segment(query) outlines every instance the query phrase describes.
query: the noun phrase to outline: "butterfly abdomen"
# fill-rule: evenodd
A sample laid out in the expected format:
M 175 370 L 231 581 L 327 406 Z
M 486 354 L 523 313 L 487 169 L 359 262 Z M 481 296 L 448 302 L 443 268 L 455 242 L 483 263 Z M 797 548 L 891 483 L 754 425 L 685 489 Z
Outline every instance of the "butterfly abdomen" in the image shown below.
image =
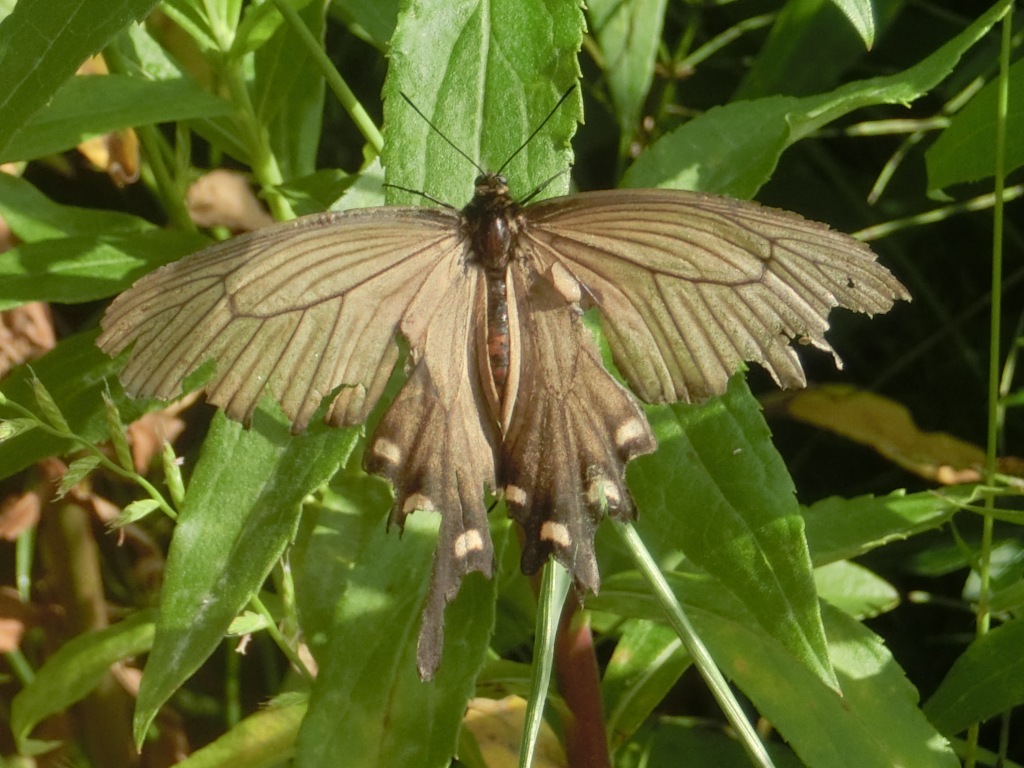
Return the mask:
M 509 372 L 511 349 L 507 294 L 507 282 L 503 272 L 497 275 L 487 274 L 487 326 L 486 345 L 490 375 L 496 390 L 499 400 L 503 400 Z

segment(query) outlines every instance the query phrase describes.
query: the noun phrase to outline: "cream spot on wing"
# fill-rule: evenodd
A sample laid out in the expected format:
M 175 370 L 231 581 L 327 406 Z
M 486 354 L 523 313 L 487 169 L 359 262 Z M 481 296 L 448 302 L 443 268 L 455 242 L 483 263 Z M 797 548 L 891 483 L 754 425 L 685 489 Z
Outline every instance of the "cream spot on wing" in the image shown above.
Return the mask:
M 480 531 L 476 529 L 470 529 L 461 534 L 456 538 L 454 546 L 454 553 L 457 558 L 462 559 L 466 558 L 468 554 L 482 550 L 484 545 Z
M 619 426 L 615 433 L 615 439 L 617 447 L 623 447 L 640 438 L 644 435 L 646 431 L 642 422 L 637 419 L 630 419 Z
M 553 521 L 547 521 L 542 524 L 540 531 L 540 540 L 548 541 L 561 548 L 567 548 L 571 542 L 571 537 L 568 529 L 564 524 Z
M 513 485 L 507 485 L 505 488 L 505 493 L 506 501 L 521 506 L 525 506 L 527 499 L 527 494 L 523 488 Z
M 550 277 L 552 284 L 558 292 L 568 303 L 575 304 L 581 300 L 581 291 L 579 283 L 567 268 L 559 262 L 554 262 L 551 267 L 550 272 Z
M 617 508 L 621 501 L 621 495 L 618 486 L 608 478 L 602 475 L 598 475 L 592 479 L 588 487 L 587 494 L 588 501 L 591 506 L 603 508 Z
M 426 511 L 431 512 L 436 510 L 433 503 L 429 498 L 418 492 L 407 497 L 403 507 L 403 512 L 407 514 L 416 511 Z
M 399 464 L 401 460 L 401 451 L 396 443 L 384 438 L 378 438 L 373 445 L 373 453 L 379 458 L 391 465 L 395 466 Z

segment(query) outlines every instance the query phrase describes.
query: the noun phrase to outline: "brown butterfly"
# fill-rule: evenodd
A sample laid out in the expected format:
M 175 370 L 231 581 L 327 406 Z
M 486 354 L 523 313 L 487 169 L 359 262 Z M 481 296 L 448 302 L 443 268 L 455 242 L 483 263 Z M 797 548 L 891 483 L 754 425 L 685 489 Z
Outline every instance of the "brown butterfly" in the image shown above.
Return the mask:
M 589 192 L 527 204 L 513 201 L 504 176 L 482 172 L 466 208 L 383 207 L 314 215 L 262 229 L 205 249 L 144 277 L 114 301 L 103 319 L 98 345 L 111 356 L 135 343 L 120 380 L 131 395 L 165 398 L 179 397 L 185 378 L 212 357 L 217 368 L 205 387 L 209 401 L 248 423 L 263 395 L 271 396 L 300 432 L 326 397 L 331 399 L 325 419 L 336 426 L 360 424 L 375 406 L 399 358 L 398 333 L 408 342 L 407 380 L 382 418 L 365 456 L 365 469 L 389 478 L 396 491 L 390 522 L 400 526 L 414 510 L 435 510 L 443 516 L 418 646 L 419 674 L 430 678 L 441 660 L 444 608 L 469 572 L 492 573 L 493 557 L 483 492 L 499 490 L 525 534 L 521 569 L 532 574 L 553 554 L 582 588 L 598 589 L 593 535 L 604 514 L 628 521 L 636 514 L 624 477 L 626 464 L 658 445 L 637 400 L 604 369 L 596 342 L 581 320 L 584 309 L 595 305 L 616 366 L 635 394 L 648 403 L 696 401 L 721 393 L 742 361 L 758 362 L 784 387 L 802 386 L 806 380 L 790 341 L 795 337 L 831 352 L 825 337 L 829 309 L 839 306 L 873 314 L 910 295 L 861 242 L 794 214 L 722 197 L 672 190 L 641 189 Z

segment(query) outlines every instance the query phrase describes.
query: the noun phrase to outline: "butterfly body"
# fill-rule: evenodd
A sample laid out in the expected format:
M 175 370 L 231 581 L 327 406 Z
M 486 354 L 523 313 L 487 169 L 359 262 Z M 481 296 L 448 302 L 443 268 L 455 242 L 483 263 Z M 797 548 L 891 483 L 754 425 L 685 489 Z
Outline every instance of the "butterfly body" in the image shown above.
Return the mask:
M 365 455 L 364 468 L 388 478 L 396 490 L 390 522 L 399 525 L 416 509 L 440 512 L 441 524 L 419 642 L 418 667 L 429 677 L 441 659 L 444 608 L 471 571 L 491 575 L 494 558 L 483 495 L 498 491 L 523 531 L 522 569 L 531 574 L 553 554 L 585 589 L 599 586 L 593 535 L 605 515 L 629 521 L 636 513 L 625 482 L 625 465 L 657 447 L 638 400 L 605 369 L 594 338 L 582 321 L 582 310 L 596 304 L 615 366 L 639 398 L 650 403 L 699 400 L 721 392 L 742 361 L 759 362 L 783 386 L 801 386 L 805 376 L 789 340 L 799 338 L 827 351 L 828 310 L 839 305 L 870 313 L 886 311 L 907 292 L 862 243 L 820 224 L 751 203 L 673 190 L 620 190 L 586 193 L 519 206 L 501 176 L 484 174 L 465 209 L 385 207 L 307 217 L 220 243 L 147 275 L 114 301 L 103 320 L 99 346 L 112 355 L 135 343 L 120 379 L 130 394 L 174 398 L 188 375 L 212 357 L 218 365 L 205 387 L 209 401 L 247 422 L 264 395 L 275 399 L 298 432 L 327 398 L 326 422 L 336 425 L 360 424 L 377 403 L 399 357 L 396 334 L 408 341 L 407 380 L 381 419 Z

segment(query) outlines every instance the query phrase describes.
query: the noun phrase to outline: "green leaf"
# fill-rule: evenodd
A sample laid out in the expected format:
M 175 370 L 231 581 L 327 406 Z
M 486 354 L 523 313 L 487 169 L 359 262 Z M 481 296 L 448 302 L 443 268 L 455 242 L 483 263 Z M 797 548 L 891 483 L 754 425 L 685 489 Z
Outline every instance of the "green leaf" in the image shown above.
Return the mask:
M 163 443 L 161 454 L 161 460 L 165 481 L 175 507 L 179 508 L 183 505 L 185 496 L 185 489 L 180 466 L 180 462 L 170 442 L 165 439 Z
M 254 59 L 255 75 L 253 101 L 260 123 L 267 127 L 274 155 L 286 180 L 309 175 L 315 171 L 323 118 L 325 85 L 323 73 L 306 48 L 301 38 L 290 24 L 282 24 L 264 45 L 256 51 Z M 308 2 L 299 15 L 315 38 L 323 39 L 327 0 Z
M 975 723 L 982 722 L 1024 703 L 1024 654 L 1020 653 L 1024 645 L 1024 619 L 1017 618 L 999 626 L 974 641 L 955 662 L 935 693 L 924 705 L 924 712 L 940 732 L 952 737 Z
M 872 48 L 875 37 L 875 13 L 872 0 L 831 0 L 834 4 L 846 17 L 859 34 L 867 49 Z
M 6 156 L 8 144 L 25 126 L 37 110 L 47 103 L 61 85 L 72 76 L 86 58 L 102 49 L 115 35 L 132 22 L 142 20 L 156 4 L 156 0 L 20 0 L 14 10 L 0 25 L 0 113 L 5 117 L 0 123 L 0 155 Z
M 119 528 L 137 522 L 150 514 L 160 508 L 160 503 L 154 499 L 142 499 L 129 503 L 117 517 L 109 524 L 114 528 Z
M 93 455 L 89 455 L 74 461 L 68 466 L 67 470 L 61 480 L 57 494 L 57 498 L 62 498 L 76 485 L 96 468 L 100 463 L 100 457 Z
M 804 510 L 807 538 L 814 564 L 818 566 L 855 557 L 893 541 L 901 540 L 925 531 L 936 529 L 950 520 L 954 513 L 972 498 L 974 491 L 970 487 L 946 489 L 940 492 L 929 491 L 908 495 L 900 491 L 882 497 L 864 496 L 853 499 L 831 498 L 820 501 Z
M 108 391 L 103 393 L 104 412 L 106 417 L 109 437 L 114 449 L 118 464 L 123 468 L 130 471 L 135 468 L 126 434 L 126 427 L 122 421 L 116 406 Z
M 747 100 L 782 94 L 800 96 L 818 93 L 834 88 L 844 74 L 857 65 L 871 46 L 876 24 L 873 15 L 877 17 L 877 30 L 885 30 L 905 6 L 905 0 L 875 0 L 873 10 L 871 0 L 791 0 L 784 4 L 773 24 L 767 39 L 750 67 L 732 100 Z
M 972 182 L 991 177 L 995 171 L 998 80 L 994 78 L 972 98 L 964 108 L 953 117 L 951 121 L 925 153 L 930 191 L 940 190 L 958 183 Z M 1010 66 L 1009 75 L 1006 151 L 1006 174 L 1024 165 L 1024 59 Z
M 775 96 L 713 108 L 652 144 L 625 174 L 622 187 L 663 187 L 699 190 L 749 199 L 770 177 L 782 152 L 797 141 L 840 117 L 860 108 L 881 104 L 908 104 L 925 94 L 946 78 L 965 52 L 979 40 L 1004 13 L 1012 0 L 1001 0 L 960 34 L 924 60 L 904 71 L 893 75 L 852 82 L 827 93 L 802 98 Z
M 420 191 L 458 207 L 468 202 L 478 170 L 446 143 L 438 131 L 487 171 L 500 168 L 544 120 L 563 93 L 579 79 L 576 54 L 582 43 L 583 17 L 575 3 L 545 3 L 540 0 L 485 2 L 478 0 L 413 3 L 397 26 L 390 53 L 391 63 L 384 89 L 385 145 L 382 157 L 389 184 Z M 522 197 L 571 166 L 570 139 L 583 112 L 578 91 L 564 103 L 534 139 L 505 169 L 515 197 Z M 387 189 L 388 204 L 421 204 L 423 199 L 392 187 Z M 566 192 L 569 185 L 565 175 L 545 187 L 544 197 Z M 434 132 L 401 97 L 404 92 L 438 129 Z
M 927 721 L 917 705 L 919 696 L 882 642 L 864 626 L 835 608 L 823 604 L 821 611 L 831 659 L 842 695 L 825 683 L 764 628 L 733 594 L 708 577 L 667 573 L 672 588 L 723 671 L 749 697 L 760 713 L 777 729 L 807 765 L 835 768 L 946 768 L 954 768 L 960 764 L 944 738 Z M 621 574 L 608 580 L 590 607 L 644 619 L 661 621 L 661 609 L 640 576 Z
M 102 396 L 109 388 L 114 401 L 126 421 L 130 422 L 146 412 L 163 406 L 159 401 L 137 401 L 127 398 L 115 378 L 123 363 L 105 355 L 95 346 L 96 330 L 63 339 L 53 350 L 32 363 L 31 372 L 27 366 L 18 366 L 2 382 L 4 395 L 25 407 L 34 401 L 30 380 L 34 372 L 47 388 L 61 412 L 67 415 L 71 432 L 94 444 L 108 439 L 106 414 Z M 39 429 L 17 435 L 0 443 L 0 478 L 8 477 L 47 456 L 61 455 L 76 447 L 72 441 L 59 439 Z M 13 412 L 0 405 L 0 418 Z
M 700 406 L 681 405 L 647 409 L 660 446 L 657 454 L 634 461 L 627 476 L 639 510 L 637 530 L 657 559 L 676 549 L 722 582 L 748 609 L 765 630 L 827 684 L 834 684 L 820 618 L 802 519 L 787 469 L 771 442 L 768 427 L 742 376 L 733 376 L 727 394 Z
M 97 236 L 101 235 L 122 236 L 137 234 L 155 229 L 153 225 L 137 216 L 113 211 L 98 210 L 60 204 L 51 200 L 39 191 L 35 186 L 21 178 L 6 174 L 0 174 L 0 214 L 11 229 L 21 241 L 28 242 L 84 235 Z
M 863 566 L 847 561 L 839 561 L 817 568 L 814 572 L 815 583 L 820 597 L 849 615 L 860 620 L 874 617 L 897 607 L 900 602 L 899 594 L 893 586 Z
M 40 424 L 36 420 L 28 418 L 13 418 L 0 421 L 0 442 L 8 440 L 36 428 Z
M 208 239 L 197 234 L 167 230 L 153 229 L 141 233 L 124 236 L 106 236 L 101 239 L 91 235 L 40 241 L 21 245 L 0 254 L 0 310 L 12 308 L 31 301 L 47 301 L 71 304 L 106 298 L 124 289 L 154 268 L 178 259 L 209 243 Z
M 42 380 L 32 374 L 29 380 L 40 413 L 46 423 L 63 433 L 69 433 L 70 429 L 63 414 Z
M 233 620 L 259 588 L 295 532 L 302 500 L 330 477 L 354 446 L 355 430 L 334 429 L 318 423 L 301 436 L 291 436 L 283 419 L 258 411 L 251 431 L 217 413 L 191 480 L 167 560 L 156 637 L 145 670 L 135 715 L 135 738 L 140 744 L 159 708 L 214 651 Z
M 21 132 L 11 140 L 0 154 L 0 162 L 34 159 L 71 149 L 86 139 L 129 127 L 204 117 L 215 117 L 232 113 L 232 106 L 226 101 L 203 91 L 190 79 L 151 81 L 123 75 L 75 76 L 62 86 L 47 105 L 33 115 Z
M 336 0 L 330 4 L 330 13 L 349 26 L 352 32 L 381 50 L 386 51 L 395 29 L 400 5 L 399 0 Z
M 587 4 L 590 27 L 600 46 L 603 58 L 602 66 L 621 130 L 623 144 L 627 144 L 637 131 L 642 107 L 651 86 L 665 12 L 666 0 L 638 0 L 634 2 L 622 2 L 618 0 L 593 0 Z
M 233 726 L 229 731 L 176 764 L 178 768 L 220 768 L 231 765 L 243 766 L 247 768 L 274 768 L 286 763 L 294 753 L 295 738 L 307 708 L 306 697 L 297 694 L 281 695 L 265 707 Z
M 462 716 L 487 649 L 494 618 L 497 584 L 475 574 L 466 579 L 457 598 L 447 608 L 444 652 L 439 672 L 429 684 L 419 680 L 416 669 L 416 643 L 437 534 L 438 516 L 420 512 L 410 516 L 401 537 L 386 530 L 382 514 L 390 503 L 379 480 L 348 476 L 335 481 L 344 496 L 331 508 L 325 507 L 303 527 L 293 561 L 304 631 L 320 667 L 298 742 L 298 763 L 305 765 L 447 765 L 456 750 Z
M 602 699 L 606 716 L 606 728 L 612 752 L 626 743 L 655 710 L 692 662 L 675 632 L 664 624 L 635 619 L 624 621 L 618 642 L 605 670 L 602 681 Z
M 86 696 L 108 674 L 112 663 L 148 652 L 153 639 L 155 610 L 142 610 L 107 628 L 73 638 L 58 649 L 37 672 L 34 680 L 15 696 L 11 710 L 11 730 L 19 744 L 26 739 L 36 724 L 49 716 L 60 712 Z

